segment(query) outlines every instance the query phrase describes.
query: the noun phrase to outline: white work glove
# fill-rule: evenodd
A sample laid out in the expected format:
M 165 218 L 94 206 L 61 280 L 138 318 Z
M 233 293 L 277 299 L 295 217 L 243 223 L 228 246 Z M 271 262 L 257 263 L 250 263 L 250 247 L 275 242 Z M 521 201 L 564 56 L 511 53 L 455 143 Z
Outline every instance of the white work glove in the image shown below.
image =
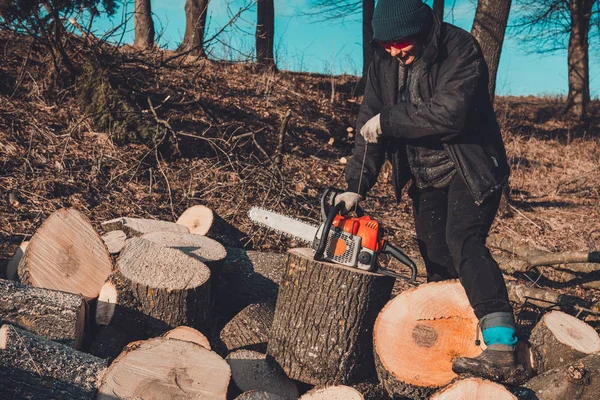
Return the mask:
M 344 192 L 344 193 L 337 195 L 335 199 L 335 205 L 337 205 L 341 202 L 344 202 L 345 206 L 343 211 L 348 212 L 355 208 L 362 199 L 362 197 L 358 193 L 350 192 Z
M 365 124 L 361 129 L 360 133 L 364 138 L 367 143 L 376 143 L 378 139 L 382 132 L 381 128 L 380 119 L 380 114 L 377 114 L 368 121 Z

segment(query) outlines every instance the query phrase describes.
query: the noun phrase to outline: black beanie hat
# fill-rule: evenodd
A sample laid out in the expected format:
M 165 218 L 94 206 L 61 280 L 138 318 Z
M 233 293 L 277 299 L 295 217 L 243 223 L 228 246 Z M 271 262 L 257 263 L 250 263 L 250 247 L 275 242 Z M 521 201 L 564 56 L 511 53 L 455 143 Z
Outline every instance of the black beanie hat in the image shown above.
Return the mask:
M 374 33 L 373 39 L 377 41 L 390 41 L 411 36 L 415 36 L 425 32 L 429 29 L 433 18 L 431 8 L 420 0 L 379 0 L 375 8 L 373 16 L 372 25 Z

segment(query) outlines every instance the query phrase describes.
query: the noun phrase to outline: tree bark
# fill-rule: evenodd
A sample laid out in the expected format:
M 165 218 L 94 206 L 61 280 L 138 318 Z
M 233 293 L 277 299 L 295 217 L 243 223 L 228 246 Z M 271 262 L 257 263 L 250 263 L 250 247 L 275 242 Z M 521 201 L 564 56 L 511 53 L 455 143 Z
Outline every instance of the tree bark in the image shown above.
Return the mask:
M 436 14 L 440 21 L 443 21 L 444 15 L 445 1 L 443 0 L 434 0 L 433 5 L 433 10 L 435 14 Z
M 274 0 L 257 0 L 257 21 L 255 37 L 256 45 L 256 60 L 258 64 L 273 67 L 275 66 L 274 53 Z
M 476 38 L 480 45 L 486 62 L 488 66 L 489 74 L 488 90 L 493 104 L 495 95 L 496 79 L 506 28 L 512 0 L 479 0 L 478 3 L 471 33 Z
M 151 49 L 154 45 L 154 41 L 155 33 L 154 24 L 152 19 L 151 0 L 135 0 L 134 23 L 135 28 L 134 43 L 134 47 L 143 50 Z
M 363 40 L 363 76 L 367 76 L 368 69 L 373 59 L 374 55 L 374 50 L 371 42 L 373 39 L 373 33 L 372 22 L 375 4 L 375 0 L 363 0 L 362 34 Z
M 275 306 L 274 302 L 265 302 L 261 303 L 252 304 L 245 308 L 230 321 L 225 326 L 221 331 L 220 338 L 223 343 L 229 352 L 241 349 L 248 349 L 262 352 L 266 352 L 269 332 L 273 322 Z
M 372 343 L 372 328 L 377 314 L 389 299 L 394 282 L 391 278 L 368 272 L 335 264 L 314 261 L 311 249 L 293 249 L 288 252 L 268 344 L 268 351 L 291 378 L 315 385 L 346 384 L 374 375 Z
M 566 110 L 578 119 L 581 120 L 585 119 L 587 106 L 590 100 L 589 85 L 589 30 L 592 6 L 594 2 L 593 0 L 570 0 L 569 3 L 571 22 L 571 29 L 568 50 L 568 71 L 569 91 Z
M 184 37 L 182 43 L 177 50 L 181 52 L 189 51 L 192 54 L 200 56 L 205 56 L 204 42 L 205 30 L 208 7 L 210 0 L 186 0 L 185 6 L 186 26 Z

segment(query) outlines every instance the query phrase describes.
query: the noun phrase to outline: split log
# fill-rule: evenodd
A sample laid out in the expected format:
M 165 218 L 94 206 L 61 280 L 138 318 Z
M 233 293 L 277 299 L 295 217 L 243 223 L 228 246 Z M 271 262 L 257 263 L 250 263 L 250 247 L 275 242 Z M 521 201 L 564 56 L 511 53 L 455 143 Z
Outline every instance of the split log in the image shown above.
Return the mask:
M 190 398 L 201 400 L 213 400 L 220 399 L 225 400 L 231 373 L 227 362 L 215 353 L 191 342 L 161 338 L 155 338 L 144 341 L 131 343 L 110 366 L 108 370 L 101 379 L 98 400 L 110 400 L 128 398 L 137 398 L 147 400 Z
M 74 348 L 79 350 L 83 341 L 86 316 L 86 304 L 84 298 L 79 295 L 47 289 L 38 288 L 6 280 L 0 280 L 0 324 L 9 323 L 33 333 Z
M 18 266 L 20 261 L 23 256 L 26 249 L 30 241 L 23 241 L 20 245 L 15 252 L 13 256 L 9 261 L 6 267 L 6 279 L 11 280 L 15 280 L 17 277 Z
M 0 392 L 0 398 L 9 399 L 29 399 L 42 400 L 59 398 L 70 399 L 96 399 L 97 388 L 96 384 L 98 378 L 106 368 L 106 361 L 85 353 L 74 350 L 67 346 L 44 339 L 38 336 L 10 325 L 3 325 L 0 329 Z
M 112 271 L 112 261 L 104 243 L 87 218 L 75 209 L 67 208 L 56 211 L 45 221 L 32 238 L 19 264 L 18 273 L 21 282 L 33 286 L 63 291 L 82 295 L 88 299 L 97 297 L 102 286 Z
M 331 387 L 316 389 L 312 390 L 303 395 L 299 400 L 365 400 L 362 394 L 356 390 L 350 387 L 346 386 L 335 386 Z
M 377 318 L 374 329 L 375 360 L 379 379 L 391 397 L 398 396 L 414 399 L 427 398 L 439 388 L 451 382 L 456 376 L 451 367 L 453 360 L 458 357 L 476 357 L 483 350 L 475 344 L 475 339 L 478 321 L 470 305 L 462 285 L 456 280 L 442 282 L 430 283 L 403 292 L 388 303 Z
M 534 328 L 531 334 L 530 339 L 535 369 L 539 374 L 580 359 L 590 354 L 600 352 L 600 338 L 598 334 L 591 326 L 576 318 L 560 311 L 553 311 L 544 315 L 540 321 Z
M 210 344 L 207 338 L 202 333 L 195 329 L 188 327 L 184 326 L 180 326 L 176 328 L 169 331 L 161 336 L 168 339 L 173 339 L 182 340 L 190 342 L 195 343 L 207 349 L 207 350 L 211 350 Z
M 575 399 L 580 400 L 597 400 L 600 392 L 600 353 L 596 353 L 555 369 L 546 372 L 533 378 L 525 384 L 525 387 L 533 391 L 536 395 L 529 397 L 534 399 L 555 400 Z
M 221 330 L 220 337 L 221 340 L 229 352 L 241 349 L 247 349 L 265 352 L 268 340 L 269 332 L 273 322 L 275 307 L 274 302 L 263 302 L 249 305 L 238 314 Z
M 263 391 L 252 390 L 252 391 L 245 392 L 234 399 L 236 400 L 286 400 L 283 398 L 275 394 Z
M 103 287 L 99 297 L 96 312 L 96 322 L 100 325 L 112 324 L 120 327 L 133 338 L 140 339 L 156 336 L 181 325 L 190 326 L 208 333 L 211 327 L 210 290 L 210 271 L 204 263 L 177 250 L 161 246 L 147 240 L 137 237 L 129 240 L 118 258 L 116 270 Z
M 482 399 L 505 400 L 518 400 L 515 396 L 502 385 L 480 378 L 469 378 L 456 381 L 431 397 L 431 400 L 477 400 Z
M 214 211 L 207 207 L 202 205 L 197 205 L 187 209 L 178 219 L 177 223 L 188 228 L 193 233 L 211 238 L 221 243 L 225 246 L 242 248 L 248 239 L 247 236 L 226 221 Z
M 107 233 L 112 231 L 121 230 L 129 237 L 133 237 L 140 236 L 147 233 L 158 232 L 189 233 L 189 230 L 185 226 L 170 222 L 157 220 L 124 217 L 120 217 L 108 221 L 102 222 L 101 225 L 103 231 Z
M 107 233 L 101 236 L 102 239 L 106 245 L 108 250 L 111 255 L 115 255 L 120 253 L 126 242 L 127 236 L 122 230 L 115 230 Z
M 294 400 L 298 399 L 299 395 L 298 389 L 295 383 L 289 378 L 285 374 L 277 364 L 272 360 L 267 358 L 265 354 L 250 350 L 239 350 L 229 354 L 226 359 L 231 369 L 232 379 L 236 386 L 243 392 L 252 390 L 265 391 L 275 394 L 287 400 Z
M 268 352 L 283 368 L 290 378 L 315 385 L 346 384 L 374 375 L 372 339 L 372 327 L 378 312 L 390 298 L 394 279 L 389 277 L 336 264 L 314 261 L 311 249 L 293 249 L 288 251 L 268 345 Z

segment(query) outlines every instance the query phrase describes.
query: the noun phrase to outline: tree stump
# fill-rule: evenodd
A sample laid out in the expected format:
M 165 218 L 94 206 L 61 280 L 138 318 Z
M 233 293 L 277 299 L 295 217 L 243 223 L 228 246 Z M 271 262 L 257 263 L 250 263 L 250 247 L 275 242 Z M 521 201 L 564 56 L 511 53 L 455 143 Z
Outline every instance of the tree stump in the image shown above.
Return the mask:
M 185 226 L 170 222 L 157 220 L 134 218 L 124 217 L 120 217 L 108 221 L 102 222 L 101 225 L 103 231 L 107 233 L 112 231 L 121 230 L 129 237 L 133 237 L 140 236 L 147 233 L 158 232 L 189 233 L 189 231 Z
M 431 400 L 478 400 L 482 399 L 499 400 L 518 400 L 515 396 L 502 385 L 480 378 L 468 378 L 466 379 L 458 380 L 437 393 L 431 397 Z
M 0 383 L 0 398 L 7 399 L 28 399 L 43 400 L 60 398 L 67 399 L 96 399 L 97 388 L 96 383 L 98 378 L 106 367 L 106 361 L 55 342 L 50 341 L 10 325 L 3 325 L 0 329 Z
M 263 391 L 252 390 L 252 391 L 245 392 L 234 399 L 236 400 L 286 400 L 283 398 L 275 394 Z
M 600 338 L 597 332 L 590 326 L 577 318 L 560 311 L 553 311 L 544 315 L 540 321 L 534 328 L 530 337 L 531 348 L 534 360 L 534 368 L 539 374 L 580 359 L 590 354 L 600 352 Z
M 120 327 L 134 339 L 142 339 L 159 335 L 180 325 L 190 326 L 199 330 L 207 332 L 211 329 L 210 286 L 210 271 L 204 263 L 177 250 L 161 246 L 147 240 L 137 237 L 129 240 L 118 258 L 116 271 L 111 275 L 109 280 L 103 287 L 99 297 L 96 312 L 96 322 L 100 325 L 113 324 Z
M 299 400 L 365 400 L 362 394 L 356 390 L 350 387 L 346 386 L 332 386 L 334 387 L 321 388 L 312 390 L 303 395 Z
M 30 241 L 23 241 L 20 245 L 15 252 L 13 256 L 9 261 L 6 267 L 6 279 L 11 280 L 15 280 L 18 276 L 17 277 L 18 266 L 20 261 L 23 256 L 26 249 Z
M 107 233 L 101 236 L 102 239 L 106 245 L 110 255 L 116 255 L 120 253 L 126 242 L 127 236 L 123 231 L 119 230 L 115 230 Z
M 227 363 L 215 353 L 191 342 L 161 338 L 155 338 L 144 341 L 131 343 L 111 365 L 108 370 L 101 379 L 98 400 L 110 400 L 128 398 L 137 398 L 147 400 L 182 399 L 214 400 L 219 399 L 225 400 L 230 377 L 230 369 Z
M 403 396 L 413 399 L 428 398 L 435 390 L 450 383 L 457 376 L 451 369 L 452 361 L 457 357 L 474 357 L 480 354 L 482 349 L 475 345 L 475 340 L 478 321 L 469 303 L 462 285 L 457 280 L 423 284 L 416 288 L 403 292 L 388 303 L 378 316 L 374 329 L 374 341 L 376 365 L 379 379 L 390 396 Z
M 266 352 L 267 343 L 274 316 L 275 306 L 274 302 L 265 302 L 261 303 L 251 304 L 239 313 L 221 330 L 220 337 L 221 340 L 229 352 L 241 349 L 248 349 L 262 352 Z
M 32 238 L 19 264 L 18 273 L 21 282 L 33 286 L 63 291 L 82 295 L 88 299 L 97 297 L 100 290 L 112 270 L 112 261 L 104 243 L 87 218 L 75 209 L 68 208 L 56 211 L 45 221 Z
M 239 350 L 229 354 L 226 359 L 231 369 L 232 379 L 236 386 L 243 392 L 252 390 L 265 391 L 275 394 L 286 400 L 294 400 L 298 399 L 299 395 L 298 389 L 295 383 L 289 378 L 285 374 L 278 365 L 268 358 L 265 354 L 249 350 Z
M 288 251 L 268 345 L 268 352 L 283 368 L 289 377 L 307 383 L 320 385 L 352 383 L 374 374 L 372 343 L 372 328 L 377 314 L 390 297 L 394 282 L 393 278 L 335 264 L 314 261 L 312 249 L 294 249 Z
M 211 238 L 221 243 L 225 246 L 242 248 L 248 239 L 246 235 L 230 224 L 215 212 L 206 206 L 201 205 L 197 205 L 187 209 L 180 217 L 176 223 L 188 228 L 193 233 Z
M 535 396 L 530 395 L 529 399 L 558 400 L 576 399 L 579 400 L 598 400 L 600 391 L 600 353 L 596 353 L 544 373 L 535 377 L 526 383 L 524 386 L 534 392 Z
M 23 285 L 13 281 L 0 280 L 0 324 L 9 323 L 28 331 L 79 350 L 83 341 L 86 316 L 86 304 L 84 298 L 80 295 Z
M 202 333 L 195 329 L 185 326 L 181 326 L 169 331 L 161 336 L 168 339 L 173 339 L 182 340 L 190 342 L 195 343 L 207 349 L 207 350 L 211 350 L 210 344 L 207 338 Z

